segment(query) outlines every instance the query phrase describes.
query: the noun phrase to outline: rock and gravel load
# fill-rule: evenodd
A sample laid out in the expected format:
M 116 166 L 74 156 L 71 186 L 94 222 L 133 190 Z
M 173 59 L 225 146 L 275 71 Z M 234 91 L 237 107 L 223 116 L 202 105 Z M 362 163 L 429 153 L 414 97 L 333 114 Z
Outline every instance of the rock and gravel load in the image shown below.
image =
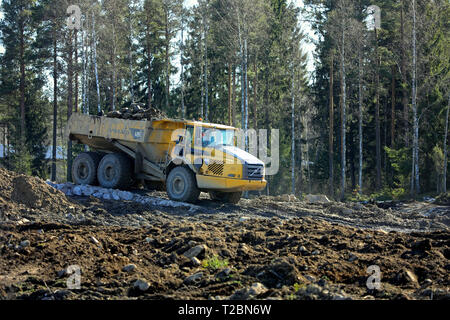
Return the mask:
M 123 108 L 119 110 L 111 111 L 106 114 L 106 116 L 112 118 L 116 118 L 130 120 L 150 120 L 162 119 L 167 118 L 167 115 L 163 112 L 153 107 L 145 109 L 143 105 L 137 104 L 132 104 L 129 108 L 127 107 Z

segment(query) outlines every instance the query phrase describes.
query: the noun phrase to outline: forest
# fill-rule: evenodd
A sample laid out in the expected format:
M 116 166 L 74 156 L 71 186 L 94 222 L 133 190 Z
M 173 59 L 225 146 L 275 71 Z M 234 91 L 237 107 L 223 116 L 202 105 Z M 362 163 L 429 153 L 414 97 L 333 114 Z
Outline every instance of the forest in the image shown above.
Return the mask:
M 70 167 L 73 158 L 85 149 L 68 141 L 64 131 L 68 117 L 75 112 L 97 114 L 119 109 L 137 103 L 160 110 L 172 118 L 198 119 L 248 129 L 279 129 L 280 166 L 277 175 L 267 176 L 268 186 L 262 193 L 273 195 L 292 193 L 298 196 L 309 193 L 323 193 L 334 199 L 398 199 L 445 193 L 448 186 L 448 144 L 450 96 L 450 3 L 446 0 L 310 0 L 298 1 L 276 0 L 99 0 L 1 0 L 0 28 L 0 164 L 8 169 L 56 181 L 70 181 Z M 308 72 L 306 42 L 314 42 L 314 72 Z M 304 23 L 308 23 L 310 30 L 303 30 Z

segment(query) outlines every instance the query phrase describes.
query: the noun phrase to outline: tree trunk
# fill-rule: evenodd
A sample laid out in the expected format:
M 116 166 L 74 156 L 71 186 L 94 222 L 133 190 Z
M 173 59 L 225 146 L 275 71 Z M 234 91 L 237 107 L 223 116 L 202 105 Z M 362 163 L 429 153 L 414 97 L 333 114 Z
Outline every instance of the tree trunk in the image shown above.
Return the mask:
M 345 62 L 345 33 L 346 32 L 342 31 L 342 41 L 341 64 L 341 193 L 340 198 L 342 202 L 345 198 L 346 176 L 346 85 Z
M 381 143 L 380 120 L 380 115 L 379 90 L 380 74 L 379 76 L 380 62 L 378 52 L 377 30 L 375 27 L 375 43 L 376 65 L 376 69 L 375 76 L 376 78 L 375 83 L 376 87 L 375 90 L 376 108 L 375 112 L 376 132 L 376 190 L 381 190 Z
M 401 14 L 401 44 L 400 42 L 401 50 L 401 59 L 402 95 L 403 116 L 404 128 L 404 138 L 405 146 L 408 147 L 409 145 L 409 121 L 408 98 L 407 88 L 406 65 L 406 53 L 405 46 L 404 23 L 404 1 L 402 1 Z
M 78 112 L 78 89 L 79 91 L 78 84 L 78 31 L 76 28 L 74 31 L 74 39 L 75 47 L 74 45 L 75 63 L 75 69 L 74 82 L 75 86 L 74 93 L 74 111 L 77 112 Z
M 20 149 L 23 149 L 25 146 L 26 137 L 25 110 L 25 83 L 26 79 L 25 70 L 25 42 L 24 27 L 24 23 L 22 20 L 19 25 L 20 46 L 19 50 L 20 76 L 20 82 L 19 86 L 20 96 L 20 129 L 21 127 L 20 136 Z
M 291 194 L 295 195 L 295 76 L 293 66 L 292 69 L 292 74 L 291 95 Z
M 132 19 L 133 15 L 131 5 L 131 3 L 128 8 L 129 10 L 129 62 L 130 82 L 130 90 L 131 102 L 134 102 L 134 90 L 133 69 L 133 51 L 132 53 L 133 46 L 132 48 L 133 40 L 133 34 Z
M 168 24 L 169 22 L 168 11 L 166 11 L 165 16 L 165 41 L 166 39 L 165 48 L 165 53 L 166 73 L 166 97 L 165 101 L 166 107 L 166 112 L 169 112 L 169 108 L 170 82 L 170 61 L 169 57 L 170 53 L 169 54 L 170 47 L 169 28 Z
M 308 178 L 308 192 L 310 195 L 312 191 L 311 184 L 311 176 L 310 163 L 309 144 L 309 135 L 308 118 L 309 117 L 305 116 L 305 130 L 306 150 L 306 166 Z
M 204 56 L 204 75 L 205 95 L 205 118 L 207 122 L 209 119 L 209 96 L 208 75 L 208 57 L 207 36 L 207 27 L 205 21 L 204 24 L 204 51 L 205 49 Z
M 416 40 L 416 2 L 417 1 L 413 0 L 413 31 L 412 42 L 413 40 L 412 51 L 413 60 L 412 67 L 412 98 L 413 120 L 413 168 L 412 170 L 413 182 L 411 187 L 413 195 L 417 195 L 420 193 L 419 170 L 419 130 L 419 123 L 417 115 L 417 100 L 416 77 L 417 63 Z
M 254 78 L 253 89 L 254 100 L 253 103 L 253 126 L 256 131 L 257 128 L 257 124 L 258 126 L 257 119 L 257 111 L 258 91 L 258 70 L 256 62 L 256 59 L 255 61 L 254 66 L 255 80 Z
M 151 54 L 150 35 L 148 29 L 148 23 L 147 21 L 146 40 L 147 60 L 147 87 L 147 108 L 151 108 L 152 106 L 152 89 L 151 68 Z
M 363 113 L 363 106 L 362 71 L 362 61 L 361 56 L 359 56 L 358 69 L 358 82 L 359 88 L 358 87 L 359 108 L 359 121 L 358 125 L 359 143 L 359 155 L 358 178 L 358 191 L 361 196 L 362 192 L 362 186 L 363 174 L 362 170 L 363 166 Z
M 200 81 L 201 87 L 201 105 L 200 116 L 203 121 L 204 117 L 204 97 L 205 93 L 204 86 L 203 81 L 204 83 L 204 77 L 203 73 L 204 67 L 204 61 L 202 58 L 201 69 Z
M 73 107 L 73 49 L 73 33 L 69 30 L 68 45 L 68 67 L 67 74 L 68 72 L 67 89 L 67 119 L 69 119 L 72 113 Z M 72 142 L 69 138 L 67 148 L 67 181 L 72 182 L 71 168 L 72 166 Z
M 95 72 L 96 83 L 97 95 L 97 102 L 98 114 L 102 113 L 101 112 L 101 101 L 100 94 L 99 81 L 97 64 L 97 60 L 96 43 L 95 24 L 95 17 L 93 12 L 92 20 L 93 18 L 93 23 L 92 27 L 93 37 L 92 41 L 93 41 L 94 64 Z
M 447 143 L 448 129 L 450 102 L 450 96 L 449 94 L 449 99 L 447 107 L 446 116 L 445 126 L 444 141 L 444 146 L 443 148 L 444 152 L 444 156 L 443 175 L 443 192 L 446 193 L 447 191 L 447 178 L 446 180 L 447 174 L 448 161 L 447 148 Z
M 231 127 L 232 123 L 232 74 L 231 76 L 232 71 L 232 67 L 230 61 L 228 64 L 228 122 Z
M 396 72 L 395 65 L 393 65 L 392 68 L 392 72 L 391 93 L 391 142 L 390 144 L 391 148 L 394 148 L 395 142 L 395 112 L 396 98 L 395 77 Z
M 247 64 L 248 62 L 247 57 L 248 59 L 247 52 L 247 38 L 245 38 L 244 41 L 244 84 L 245 88 L 244 92 L 245 92 L 244 100 L 245 104 L 244 103 L 245 118 L 244 129 L 246 133 L 245 134 L 245 149 L 247 152 L 248 148 L 248 137 L 247 133 L 248 127 L 248 83 Z
M 111 104 L 113 112 L 115 110 L 116 92 L 116 52 L 115 27 L 113 22 L 113 27 L 112 34 L 113 38 L 112 49 L 112 66 L 113 70 L 112 79 L 112 102 Z
M 334 197 L 334 147 L 333 143 L 334 137 L 333 139 L 334 133 L 334 96 L 333 92 L 334 84 L 334 56 L 332 52 L 331 56 L 330 69 L 330 74 L 329 105 L 329 193 L 331 197 Z
M 233 76 L 232 85 L 232 106 L 231 104 L 232 112 L 232 126 L 235 127 L 236 127 L 236 105 L 235 107 L 236 99 L 236 69 L 234 65 L 233 66 L 233 73 L 232 78 Z
M 55 20 L 53 28 L 53 90 L 53 126 L 52 147 L 53 145 L 52 152 L 52 171 L 51 180 L 56 182 L 56 158 L 57 152 L 56 154 L 57 148 L 57 114 L 58 104 L 57 100 L 58 94 L 58 81 L 57 58 L 57 47 L 56 30 L 57 26 Z
M 180 75 L 181 87 L 181 115 L 183 119 L 186 117 L 185 103 L 184 100 L 184 89 L 185 91 L 184 85 L 185 87 L 184 80 L 184 22 L 182 22 L 181 33 L 180 57 L 181 71 Z

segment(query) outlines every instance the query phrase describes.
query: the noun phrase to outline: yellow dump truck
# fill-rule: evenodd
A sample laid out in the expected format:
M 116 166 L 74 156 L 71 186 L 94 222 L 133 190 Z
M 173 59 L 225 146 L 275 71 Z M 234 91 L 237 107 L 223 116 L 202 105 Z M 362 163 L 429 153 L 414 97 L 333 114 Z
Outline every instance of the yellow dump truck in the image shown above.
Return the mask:
M 128 189 L 134 185 L 136 181 L 144 181 L 147 185 L 164 187 L 172 201 L 196 202 L 201 191 L 208 192 L 213 200 L 232 203 L 237 203 L 245 190 L 263 190 L 266 186 L 264 163 L 252 155 L 237 147 L 238 137 L 238 129 L 227 126 L 196 121 L 165 119 L 136 121 L 75 113 L 69 118 L 67 132 L 70 140 L 89 146 L 90 151 L 79 154 L 72 163 L 72 177 L 75 184 L 101 185 L 106 188 Z

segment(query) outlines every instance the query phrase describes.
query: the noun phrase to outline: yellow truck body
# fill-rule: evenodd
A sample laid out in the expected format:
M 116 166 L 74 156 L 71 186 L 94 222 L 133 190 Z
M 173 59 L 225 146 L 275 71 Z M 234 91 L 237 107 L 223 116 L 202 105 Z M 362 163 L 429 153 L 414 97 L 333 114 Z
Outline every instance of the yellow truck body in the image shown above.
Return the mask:
M 237 148 L 237 129 L 233 127 L 196 121 L 167 119 L 138 121 L 87 115 L 76 113 L 69 118 L 67 130 L 69 138 L 75 142 L 89 146 L 91 152 L 81 154 L 73 163 L 72 174 L 75 183 L 99 184 L 108 187 L 125 187 L 114 181 L 144 180 L 153 183 L 160 183 L 168 189 L 169 197 L 175 200 L 194 202 L 200 191 L 209 192 L 213 199 L 236 203 L 244 190 L 263 190 L 267 183 L 264 179 L 265 167 L 263 162 L 241 149 Z M 189 196 L 176 197 L 176 189 L 180 190 L 190 188 Z M 117 173 L 123 176 L 117 180 Z M 176 173 L 170 174 L 177 167 Z M 123 175 L 130 175 L 129 179 Z M 107 160 L 105 155 L 109 155 Z M 191 186 L 186 184 L 196 184 Z

